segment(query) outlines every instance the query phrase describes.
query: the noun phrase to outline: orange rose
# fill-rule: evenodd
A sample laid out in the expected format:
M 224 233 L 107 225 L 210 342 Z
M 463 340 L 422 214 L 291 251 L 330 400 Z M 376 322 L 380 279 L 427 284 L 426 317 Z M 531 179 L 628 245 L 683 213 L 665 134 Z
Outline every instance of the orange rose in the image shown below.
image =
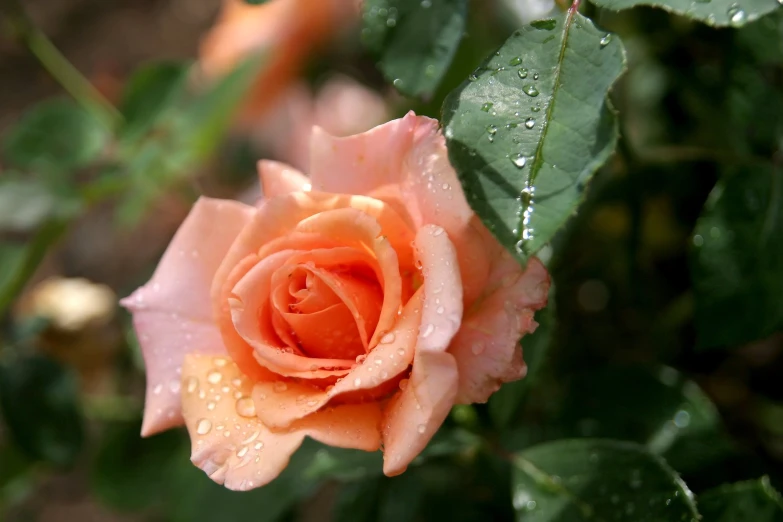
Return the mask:
M 532 258 L 524 271 L 485 229 L 469 207 L 451 165 L 436 121 L 411 114 L 350 138 L 335 138 L 316 128 L 312 135 L 309 178 L 281 164 L 261 161 L 260 172 L 265 198 L 257 208 L 239 203 L 201 198 L 180 228 L 150 282 L 122 302 L 132 311 L 149 373 L 143 436 L 185 423 L 193 441 L 192 461 L 218 482 L 239 490 L 261 486 L 277 476 L 306 435 L 329 445 L 373 451 L 383 447 L 385 474 L 400 474 L 433 436 L 455 403 L 484 402 L 502 383 L 523 377 L 526 371 L 518 340 L 536 327 L 533 311 L 545 305 L 550 277 L 538 259 Z
M 351 25 L 358 17 L 359 11 L 355 2 L 350 0 L 271 0 L 261 5 L 248 4 L 243 0 L 225 0 L 221 14 L 216 24 L 206 36 L 201 47 L 200 66 L 208 77 L 215 77 L 226 73 L 250 53 L 257 51 L 266 51 L 266 62 L 261 73 L 250 91 L 242 114 L 253 122 L 276 103 L 277 99 L 299 74 L 308 56 L 342 28 Z

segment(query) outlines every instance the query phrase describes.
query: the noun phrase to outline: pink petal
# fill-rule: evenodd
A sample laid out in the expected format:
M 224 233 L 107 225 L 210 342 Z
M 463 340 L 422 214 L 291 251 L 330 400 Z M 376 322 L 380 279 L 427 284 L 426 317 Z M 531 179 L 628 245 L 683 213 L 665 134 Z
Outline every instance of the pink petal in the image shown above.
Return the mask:
M 479 301 L 465 318 L 461 330 L 454 340 L 449 351 L 455 356 L 459 370 L 459 388 L 457 402 L 466 404 L 485 401 L 504 383 L 525 377 L 526 369 L 518 343 L 522 336 L 535 330 L 537 324 L 533 319 L 534 311 L 545 307 L 550 282 L 548 272 L 537 258 L 530 258 L 524 271 L 508 253 L 503 252 L 501 259 L 494 268 L 488 286 L 487 296 Z
M 223 257 L 238 234 L 251 219 L 255 208 L 235 202 L 201 198 L 196 203 L 174 237 L 150 281 L 120 303 L 133 313 L 134 323 L 145 360 L 147 375 L 147 385 L 142 435 L 146 436 L 182 424 L 179 387 L 181 364 L 186 353 L 220 354 L 226 351 L 213 317 L 209 294 L 212 279 Z
M 421 452 L 445 419 L 454 403 L 459 378 L 456 363 L 452 355 L 446 351 L 461 324 L 463 308 L 462 286 L 456 251 L 448 236 L 442 228 L 428 225 L 418 231 L 415 243 L 424 274 L 424 298 L 421 321 L 409 384 L 386 407 L 383 436 L 384 444 L 384 473 L 390 476 L 402 473 L 413 459 Z
M 294 168 L 279 162 L 264 160 L 258 161 L 258 171 L 264 197 L 269 198 L 293 192 L 305 191 L 310 190 L 310 181 L 306 176 Z
M 319 129 L 314 129 L 311 141 L 311 178 L 314 189 L 325 191 L 367 195 L 384 199 L 390 196 L 390 205 L 402 200 L 417 229 L 426 224 L 435 224 L 444 228 L 457 249 L 463 281 L 465 302 L 469 304 L 480 295 L 488 276 L 491 259 L 487 256 L 485 239 L 480 230 L 482 226 L 468 204 L 453 168 L 449 163 L 445 140 L 439 131 L 437 120 L 416 116 L 411 112 L 404 117 L 379 126 L 365 133 L 343 138 L 334 137 Z
M 272 431 L 257 419 L 256 412 L 264 406 L 257 405 L 251 396 L 252 384 L 236 365 L 226 359 L 197 355 L 188 355 L 183 366 L 182 397 L 183 413 L 192 443 L 192 461 L 209 475 L 214 481 L 234 490 L 246 490 L 266 484 L 278 476 L 287 465 L 291 456 L 306 436 L 334 446 L 374 451 L 380 447 L 380 437 L 378 427 L 380 420 L 380 409 L 376 404 L 343 406 L 315 414 L 293 425 L 286 431 Z

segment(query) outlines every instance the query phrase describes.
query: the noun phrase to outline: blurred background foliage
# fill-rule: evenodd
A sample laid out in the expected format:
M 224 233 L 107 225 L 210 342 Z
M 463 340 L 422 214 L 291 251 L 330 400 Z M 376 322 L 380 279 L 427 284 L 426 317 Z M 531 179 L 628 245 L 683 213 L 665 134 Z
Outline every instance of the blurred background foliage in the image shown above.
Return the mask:
M 581 10 L 599 26 L 621 37 L 627 51 L 627 71 L 611 89 L 621 131 L 616 152 L 594 177 L 575 216 L 539 254 L 547 262 L 555 283 L 548 308 L 538 313 L 539 330 L 523 342 L 528 378 L 505 386 L 485 405 L 457 406 L 435 439 L 404 475 L 390 479 L 380 473 L 380 456 L 305 443 L 282 476 L 266 487 L 246 493 L 227 492 L 190 464 L 187 434 L 179 429 L 146 439 L 139 438 L 144 382 L 143 365 L 129 320 L 115 302 L 147 279 L 172 235 L 199 193 L 253 202 L 259 195 L 253 165 L 261 157 L 300 163 L 307 130 L 314 122 L 348 135 L 408 111 L 438 117 L 445 98 L 518 28 L 554 7 L 545 3 L 441 0 L 422 18 L 421 4 L 401 3 L 393 24 L 353 21 L 307 51 L 296 75 L 268 75 L 283 44 L 257 48 L 227 73 L 207 78 L 199 68 L 199 43 L 217 18 L 218 0 L 26 1 L 0 0 L 0 412 L 0 519 L 10 521 L 264 521 L 531 520 L 696 520 L 698 510 L 705 521 L 783 521 L 783 395 L 783 8 L 741 27 L 715 28 L 647 6 L 615 13 L 587 2 Z M 587 506 L 561 499 L 574 488 L 594 501 Z M 372 7 L 389 9 L 389 2 L 367 1 Z

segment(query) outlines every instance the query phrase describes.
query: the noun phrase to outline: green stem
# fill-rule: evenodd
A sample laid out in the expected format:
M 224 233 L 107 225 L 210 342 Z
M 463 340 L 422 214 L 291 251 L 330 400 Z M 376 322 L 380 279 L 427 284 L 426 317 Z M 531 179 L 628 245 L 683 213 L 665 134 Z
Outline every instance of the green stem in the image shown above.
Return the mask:
M 123 120 L 121 114 L 62 54 L 50 40 L 38 29 L 27 15 L 18 0 L 6 0 L 5 4 L 2 9 L 6 16 L 6 26 L 13 36 L 25 45 L 41 64 L 73 98 L 112 130 Z

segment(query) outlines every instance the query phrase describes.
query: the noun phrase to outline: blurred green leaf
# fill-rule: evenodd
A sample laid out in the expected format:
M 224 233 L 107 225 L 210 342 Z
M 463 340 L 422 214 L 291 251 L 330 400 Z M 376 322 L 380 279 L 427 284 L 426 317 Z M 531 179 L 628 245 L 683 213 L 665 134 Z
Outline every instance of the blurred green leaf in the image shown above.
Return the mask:
M 520 409 L 530 387 L 535 385 L 538 374 L 544 362 L 552 337 L 555 319 L 552 292 L 550 292 L 550 305 L 536 313 L 536 320 L 540 324 L 535 332 L 522 339 L 523 356 L 528 369 L 525 378 L 518 381 L 504 384 L 499 391 L 492 395 L 488 402 L 489 413 L 496 427 L 502 429 L 509 426 Z
M 331 520 L 335 522 L 372 522 L 377 520 L 377 514 L 381 484 L 381 479 L 370 479 L 351 482 L 342 485 L 336 497 Z
M 722 428 L 718 411 L 701 389 L 672 368 L 661 367 L 657 370 L 639 366 L 609 366 L 591 370 L 577 376 L 567 388 L 565 402 L 559 410 L 565 436 L 595 437 L 628 440 L 643 444 L 653 453 L 662 455 L 680 471 L 712 462 L 726 455 L 730 448 Z
M 84 166 L 96 159 L 103 151 L 110 138 L 110 134 L 102 123 L 83 108 L 68 100 L 50 100 L 36 106 L 24 115 L 16 126 L 7 134 L 2 144 L 2 152 L 7 163 L 17 168 L 36 172 L 57 173 Z
M 56 465 L 67 466 L 73 463 L 81 450 L 84 440 L 84 427 L 78 404 L 78 387 L 74 376 L 59 364 L 50 359 L 39 356 L 30 356 L 11 360 L 0 366 L 0 404 L 6 425 L 15 443 L 33 458 L 46 461 Z
M 745 0 L 740 3 L 733 0 L 629 0 L 596 0 L 596 5 L 608 9 L 617 11 L 643 5 L 658 7 L 670 12 L 674 13 L 718 27 L 732 26 L 736 27 L 741 26 L 775 10 L 781 5 L 773 1 L 763 0 Z
M 458 89 L 450 94 L 444 103 L 443 118 L 450 159 L 456 169 L 471 205 L 488 227 L 509 250 L 522 257 L 534 254 L 564 225 L 582 199 L 585 186 L 597 168 L 605 162 L 614 148 L 617 137 L 616 121 L 607 99 L 608 90 L 625 68 L 624 50 L 619 38 L 596 28 L 590 20 L 574 11 L 553 18 L 554 23 L 527 26 L 517 32 Z
M 35 179 L 19 179 L 12 178 L 0 180 L 0 232 L 21 233 L 31 231 L 50 218 L 65 218 L 73 216 L 80 208 L 79 202 L 73 198 L 58 194 L 45 184 Z
M 121 103 L 119 108 L 124 118 L 124 124 L 120 132 L 123 139 L 132 139 L 149 130 L 156 122 L 165 117 L 179 99 L 183 93 L 186 82 L 188 70 L 188 64 L 173 62 L 161 62 L 151 64 L 141 68 L 135 72 L 126 85 L 123 94 Z
M 742 521 L 765 522 L 783 522 L 783 502 L 779 493 L 771 485 L 767 476 L 757 480 L 724 485 L 699 495 L 698 501 L 700 510 L 706 522 L 731 522 Z
M 102 443 L 92 464 L 90 479 L 93 493 L 105 504 L 115 509 L 127 511 L 136 511 L 169 502 L 168 489 L 174 459 L 184 458 L 189 442 L 181 432 L 172 431 L 142 439 L 140 435 L 141 424 L 135 422 L 110 425 L 102 439 Z
M 536 445 L 514 456 L 513 501 L 519 522 L 573 522 L 603 520 L 622 522 L 651 522 L 672 521 L 695 522 L 700 519 L 692 494 L 684 483 L 662 458 L 655 456 L 636 444 L 609 440 L 583 439 L 579 440 L 562 440 Z
M 383 466 L 383 457 L 381 452 L 369 452 L 358 450 L 327 447 L 323 447 L 315 452 L 311 462 L 304 472 L 304 476 L 310 479 L 320 480 L 321 479 L 356 480 L 361 478 L 380 474 Z
M 277 521 L 290 510 L 294 505 L 314 492 L 318 482 L 306 476 L 305 470 L 310 466 L 316 452 L 324 446 L 306 438 L 304 445 L 294 454 L 286 468 L 277 479 L 262 487 L 243 492 L 231 491 L 215 483 L 201 470 L 191 464 L 188 457 L 190 452 L 180 455 L 176 478 L 172 483 L 171 498 L 187 499 L 181 502 L 169 503 L 168 518 L 173 522 L 203 522 L 252 520 L 256 522 L 268 522 Z
M 143 140 L 140 145 L 136 143 L 127 144 L 120 154 L 124 162 L 125 174 L 130 180 L 130 186 L 118 211 L 121 221 L 128 223 L 136 221 L 151 203 L 172 186 L 194 176 L 198 172 L 201 165 L 217 148 L 236 111 L 264 62 L 264 56 L 259 55 L 248 58 L 204 92 L 192 97 L 185 97 L 176 103 L 177 108 L 155 122 L 154 126 L 150 128 L 150 139 Z
M 448 69 L 464 33 L 468 0 L 368 0 L 363 3 L 363 23 L 362 36 L 366 46 L 379 57 L 378 65 L 386 78 L 402 93 L 409 96 L 430 98 Z
M 783 328 L 783 279 L 780 275 L 783 271 L 783 196 L 783 169 L 770 165 L 755 165 L 728 169 L 711 194 L 695 229 L 693 239 L 694 248 L 690 259 L 695 298 L 695 320 L 700 347 L 707 348 L 737 345 L 765 337 Z

